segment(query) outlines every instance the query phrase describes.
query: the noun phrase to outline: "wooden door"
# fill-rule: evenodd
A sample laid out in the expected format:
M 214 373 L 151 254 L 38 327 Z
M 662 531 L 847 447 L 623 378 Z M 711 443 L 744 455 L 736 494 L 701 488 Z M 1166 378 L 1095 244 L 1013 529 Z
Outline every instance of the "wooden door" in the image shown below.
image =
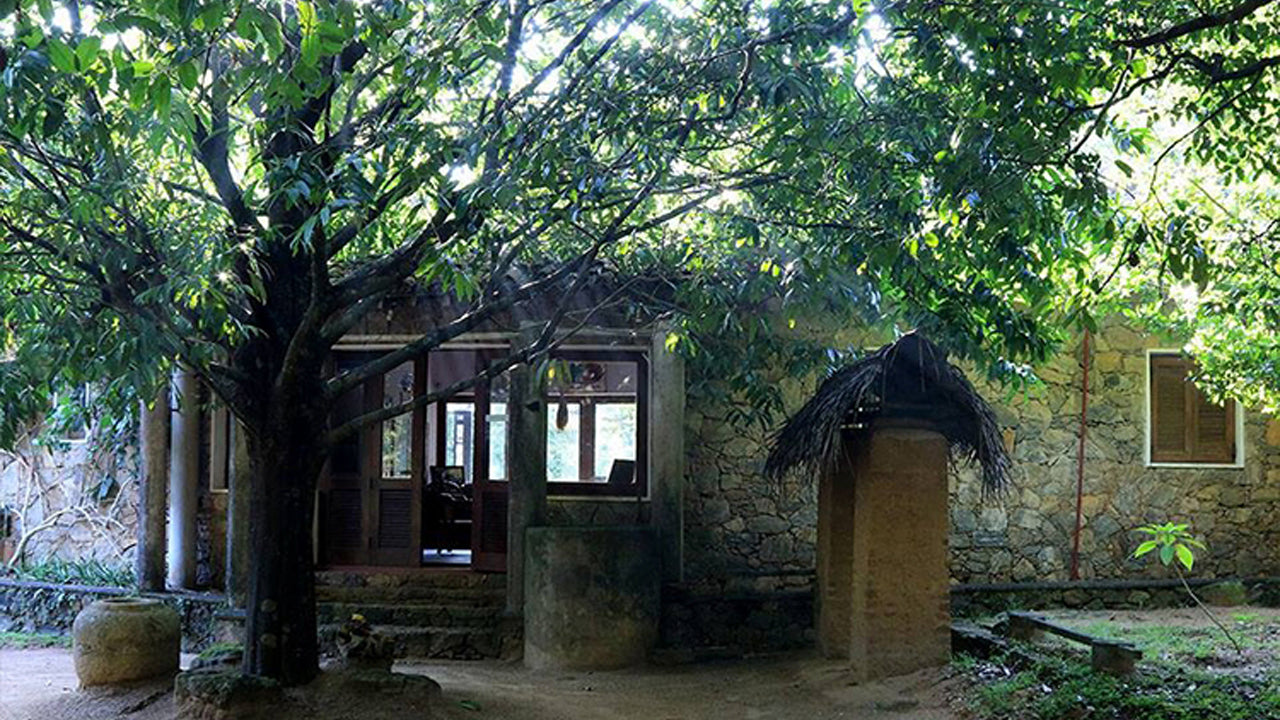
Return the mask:
M 371 426 L 367 431 L 375 450 L 371 455 L 374 462 L 368 467 L 370 511 L 368 544 L 371 565 L 418 566 L 421 561 L 421 511 L 425 458 L 425 408 L 418 409 Z M 382 376 L 369 391 L 373 396 L 373 407 L 391 407 L 426 393 L 426 360 L 420 359 L 402 364 Z
M 366 512 L 368 508 L 366 470 L 369 465 L 371 448 L 366 433 L 358 433 L 332 447 L 320 484 L 320 558 L 323 565 L 342 565 L 365 564 L 369 561 L 367 535 Z M 377 408 L 367 390 L 373 383 L 364 383 L 338 398 L 332 414 L 331 426 L 336 426 Z M 337 373 L 356 367 L 373 358 L 374 354 L 345 352 L 335 354 L 333 370 Z
M 508 501 L 508 484 L 505 479 L 492 478 L 490 459 L 491 443 L 506 443 L 505 422 L 501 424 L 502 431 L 495 431 L 491 417 L 494 389 L 490 382 L 484 382 L 476 387 L 473 470 L 472 568 L 482 572 L 506 572 Z M 489 361 L 482 356 L 477 359 L 478 368 Z M 500 392 L 499 399 L 505 402 L 505 394 Z
M 371 426 L 332 448 L 320 486 L 320 556 L 323 565 L 396 565 L 415 566 L 420 563 L 421 491 L 424 463 L 425 411 L 421 409 Z M 425 391 L 425 358 L 406 363 L 351 390 L 337 401 L 330 425 L 336 425 L 389 404 L 399 403 Z M 334 370 L 339 373 L 372 360 L 377 354 L 364 352 L 340 352 L 335 355 Z

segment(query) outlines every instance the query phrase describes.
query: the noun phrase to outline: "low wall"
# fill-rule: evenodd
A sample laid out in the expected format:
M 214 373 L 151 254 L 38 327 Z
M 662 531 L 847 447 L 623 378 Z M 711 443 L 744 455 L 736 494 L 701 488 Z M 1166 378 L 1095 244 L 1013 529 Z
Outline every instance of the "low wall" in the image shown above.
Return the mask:
M 69 634 L 73 621 L 82 608 L 94 601 L 105 598 L 138 595 L 130 588 L 86 586 L 0 579 L 0 631 Z M 182 650 L 188 652 L 199 652 L 214 641 L 214 614 L 227 605 L 222 595 L 198 593 L 142 593 L 144 597 L 159 599 L 177 610 L 182 622 Z
M 977 617 L 1012 610 L 1075 609 L 1099 610 L 1164 608 L 1194 605 L 1179 580 L 1173 579 L 1071 581 L 956 585 L 951 588 L 952 617 Z M 1280 578 L 1263 577 L 1257 578 L 1189 578 L 1187 582 L 1207 602 L 1221 589 L 1232 585 L 1243 586 L 1245 603 L 1267 606 L 1280 606 Z
M 712 650 L 729 655 L 790 650 L 810 647 L 815 643 L 813 590 L 769 591 L 761 592 L 743 591 L 713 595 L 701 594 L 676 585 L 664 589 L 660 634 L 662 646 L 670 649 Z
M 804 581 L 812 582 L 812 575 L 796 574 L 789 589 L 756 590 L 744 589 L 708 592 L 677 585 L 664 586 L 660 645 L 669 650 L 691 651 L 684 656 L 730 656 L 808 648 L 815 644 L 813 587 L 803 587 Z M 952 619 L 981 617 L 1011 610 L 1087 609 L 1150 609 L 1193 605 L 1178 579 L 1136 579 L 1132 580 L 1064 581 L 958 585 L 949 588 Z M 1227 585 L 1242 585 L 1246 603 L 1280 608 L 1280 578 L 1261 577 L 1245 579 L 1217 578 L 1190 578 L 1187 583 L 1208 602 Z
M 644 526 L 618 526 L 610 527 L 530 527 L 526 533 L 524 662 L 533 668 L 614 669 L 645 662 L 657 639 L 659 621 L 661 564 L 656 531 Z

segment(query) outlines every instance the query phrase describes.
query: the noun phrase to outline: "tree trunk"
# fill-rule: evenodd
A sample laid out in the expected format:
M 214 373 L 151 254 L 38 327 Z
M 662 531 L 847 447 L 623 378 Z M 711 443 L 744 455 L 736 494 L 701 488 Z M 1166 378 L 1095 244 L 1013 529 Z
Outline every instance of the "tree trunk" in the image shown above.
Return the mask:
M 244 668 L 245 673 L 273 678 L 287 686 L 306 684 L 318 673 L 318 653 L 313 551 L 314 491 L 325 458 L 321 439 L 326 424 L 323 412 L 317 410 L 312 399 L 299 402 L 300 393 L 291 400 L 272 401 L 265 422 L 247 433 L 252 491 L 250 535 L 252 559 Z

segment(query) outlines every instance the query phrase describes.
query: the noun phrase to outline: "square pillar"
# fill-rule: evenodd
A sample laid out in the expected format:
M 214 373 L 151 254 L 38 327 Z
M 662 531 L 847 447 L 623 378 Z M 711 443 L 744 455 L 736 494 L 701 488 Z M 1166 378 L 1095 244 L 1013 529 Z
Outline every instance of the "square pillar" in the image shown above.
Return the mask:
M 508 484 L 506 611 L 509 616 L 522 616 L 524 608 L 525 582 L 525 548 L 527 528 L 544 524 L 547 507 L 547 464 L 546 451 L 547 415 L 543 382 L 531 365 L 522 363 L 510 371 L 508 406 L 508 450 L 507 454 Z M 518 341 L 527 346 L 536 340 L 542 326 L 524 328 Z
M 649 470 L 649 479 L 652 515 L 650 520 L 657 530 L 662 563 L 662 578 L 664 582 L 680 582 L 683 578 L 683 525 L 685 457 L 684 449 L 686 385 L 683 358 L 669 350 L 666 343 L 668 332 L 658 331 L 652 338 L 650 355 Z
M 233 417 L 230 424 L 228 476 L 228 493 L 226 547 L 225 589 L 229 603 L 234 608 L 246 608 L 249 588 L 250 566 L 250 540 L 249 529 L 251 486 L 251 478 L 248 451 L 247 432 L 239 420 Z
M 816 625 L 818 648 L 824 657 L 832 659 L 845 659 L 849 658 L 852 602 L 854 492 L 854 478 L 847 443 L 835 467 L 821 475 L 818 488 Z
M 856 681 L 909 673 L 924 668 L 945 664 L 950 658 L 950 634 L 948 548 L 948 443 L 942 435 L 932 430 L 881 425 L 867 434 L 860 434 L 852 447 L 853 482 L 852 527 L 845 531 L 852 536 L 851 608 L 849 627 L 849 660 Z M 832 539 L 840 537 L 840 528 L 836 527 Z

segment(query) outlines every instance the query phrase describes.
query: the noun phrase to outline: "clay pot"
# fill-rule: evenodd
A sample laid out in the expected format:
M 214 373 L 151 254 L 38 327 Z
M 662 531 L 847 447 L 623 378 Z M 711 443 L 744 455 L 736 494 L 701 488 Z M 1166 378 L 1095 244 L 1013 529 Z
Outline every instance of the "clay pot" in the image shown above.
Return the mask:
M 179 616 L 176 611 L 158 600 L 145 598 L 111 598 L 94 602 L 78 614 L 72 627 L 74 663 L 81 687 L 122 683 L 172 674 L 178 671 L 181 633 Z

